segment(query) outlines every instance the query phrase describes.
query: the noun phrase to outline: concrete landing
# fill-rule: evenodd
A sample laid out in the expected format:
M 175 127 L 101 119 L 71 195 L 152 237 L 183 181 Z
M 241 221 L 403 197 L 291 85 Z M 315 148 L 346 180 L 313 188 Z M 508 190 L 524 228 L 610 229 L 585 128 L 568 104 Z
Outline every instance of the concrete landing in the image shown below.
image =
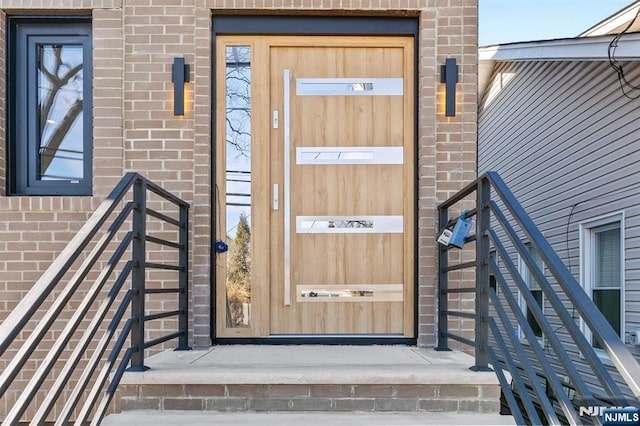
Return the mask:
M 145 363 L 151 369 L 144 372 L 126 373 L 120 384 L 173 384 L 177 383 L 204 384 L 295 384 L 299 383 L 346 384 L 376 384 L 381 383 L 426 384 L 432 383 L 451 384 L 498 385 L 496 374 L 472 372 L 468 369 L 474 364 L 474 358 L 464 353 L 453 351 L 438 352 L 432 349 L 403 346 L 340 346 L 308 345 L 293 346 L 285 345 L 234 345 L 187 351 L 165 351 L 147 359 Z
M 257 425 L 302 426 L 363 425 L 372 426 L 405 425 L 516 425 L 512 417 L 495 414 L 461 413 L 401 412 L 377 413 L 362 413 L 304 412 L 271 412 L 267 413 L 241 412 L 228 413 L 218 412 L 168 411 L 161 412 L 154 411 L 131 411 L 120 414 L 111 415 L 104 419 L 101 426 L 199 426 L 222 425 L 244 426 Z

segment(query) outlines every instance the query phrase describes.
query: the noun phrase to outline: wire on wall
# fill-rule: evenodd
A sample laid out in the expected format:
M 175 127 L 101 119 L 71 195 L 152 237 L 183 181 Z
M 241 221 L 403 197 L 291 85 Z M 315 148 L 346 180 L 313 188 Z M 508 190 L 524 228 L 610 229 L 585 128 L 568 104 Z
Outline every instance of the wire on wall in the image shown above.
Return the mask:
M 574 203 L 571 208 L 567 221 L 565 232 L 565 244 L 567 253 L 567 257 L 568 269 L 572 274 L 572 266 L 569 243 L 570 229 L 570 224 L 571 226 L 573 216 L 578 206 L 584 203 L 598 199 L 614 196 L 620 197 L 623 194 L 630 192 L 635 193 L 640 186 L 640 183 L 636 183 L 626 187 L 613 190 L 605 194 L 600 194 L 596 196 Z
M 608 58 L 610 66 L 616 71 L 622 94 L 629 99 L 634 100 L 640 98 L 640 93 L 633 95 L 631 93 L 636 91 L 640 91 L 640 86 L 635 85 L 630 82 L 625 75 L 623 65 L 616 59 L 615 54 L 616 48 L 618 47 L 618 43 L 622 36 L 629 31 L 629 30 L 638 18 L 640 14 L 640 5 L 637 10 L 636 14 L 623 31 L 616 35 L 609 45 L 608 50 Z

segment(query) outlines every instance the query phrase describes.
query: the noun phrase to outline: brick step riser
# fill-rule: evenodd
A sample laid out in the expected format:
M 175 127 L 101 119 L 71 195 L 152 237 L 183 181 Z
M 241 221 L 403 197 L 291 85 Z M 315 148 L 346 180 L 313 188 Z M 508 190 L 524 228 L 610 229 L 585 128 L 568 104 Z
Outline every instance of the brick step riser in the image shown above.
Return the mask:
M 163 385 L 123 385 L 119 391 L 120 410 L 191 410 L 214 411 L 404 411 L 463 412 L 497 413 L 499 409 L 500 386 L 484 385 L 412 385 L 408 384 L 388 385 L 338 385 L 306 384 L 258 385 L 217 384 L 205 385 Z

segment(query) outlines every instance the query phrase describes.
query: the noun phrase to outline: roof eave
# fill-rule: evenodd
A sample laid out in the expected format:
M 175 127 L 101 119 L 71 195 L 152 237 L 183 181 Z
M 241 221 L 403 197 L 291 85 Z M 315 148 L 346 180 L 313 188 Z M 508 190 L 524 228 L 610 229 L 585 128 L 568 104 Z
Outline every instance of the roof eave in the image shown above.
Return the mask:
M 479 60 L 506 61 L 539 61 L 562 60 L 608 60 L 608 46 L 615 36 L 611 35 L 593 37 L 558 39 L 507 44 L 481 47 L 479 51 Z M 640 33 L 625 34 L 619 41 L 616 50 L 616 59 L 623 60 L 640 58 Z
M 537 41 L 488 46 L 479 48 L 478 88 L 479 99 L 483 96 L 485 90 L 489 83 L 496 62 L 507 61 L 607 61 L 609 45 L 615 36 L 611 35 L 582 38 L 573 38 Z M 622 36 L 618 43 L 615 53 L 616 60 L 640 60 L 640 33 L 633 33 Z

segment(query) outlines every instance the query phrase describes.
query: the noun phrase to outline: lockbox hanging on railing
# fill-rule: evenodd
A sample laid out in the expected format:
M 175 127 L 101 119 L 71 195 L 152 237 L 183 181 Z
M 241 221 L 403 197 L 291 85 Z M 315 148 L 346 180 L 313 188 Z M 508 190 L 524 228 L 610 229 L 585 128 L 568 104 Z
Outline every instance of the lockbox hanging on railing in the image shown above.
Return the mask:
M 452 230 L 447 228 L 444 229 L 439 237 L 438 236 L 437 242 L 445 246 L 451 245 L 461 249 L 465 243 L 465 239 L 472 227 L 472 218 L 465 218 L 468 212 L 467 210 L 463 210 L 460 216 L 457 220 Z

